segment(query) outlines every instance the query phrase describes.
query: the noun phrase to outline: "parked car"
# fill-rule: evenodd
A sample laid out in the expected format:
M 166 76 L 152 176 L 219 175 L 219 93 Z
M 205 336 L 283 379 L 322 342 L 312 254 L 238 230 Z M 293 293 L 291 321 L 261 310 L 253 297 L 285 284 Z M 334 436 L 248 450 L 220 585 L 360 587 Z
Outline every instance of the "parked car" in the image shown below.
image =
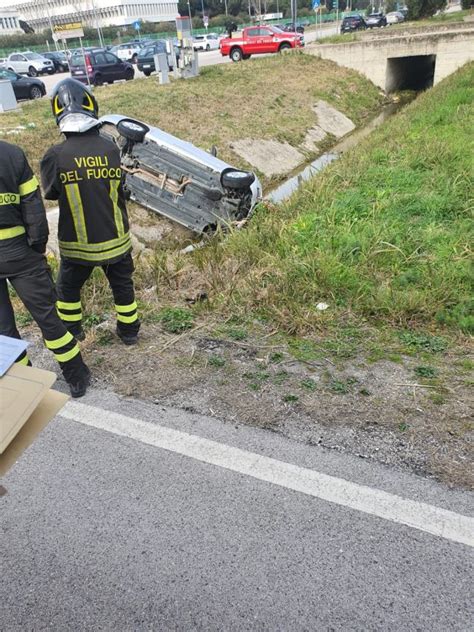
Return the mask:
M 134 78 L 134 68 L 130 63 L 121 61 L 117 56 L 103 49 L 95 49 L 86 51 L 84 57 L 82 51 L 73 55 L 70 60 L 70 71 L 72 77 L 86 84 L 89 76 L 90 83 L 97 86 L 106 83 L 112 83 L 117 80 L 130 80 Z
M 63 51 L 50 51 L 41 53 L 43 57 L 52 61 L 56 72 L 67 72 L 69 69 L 69 64 L 66 55 Z
M 160 53 L 166 53 L 168 58 L 168 64 L 170 71 L 173 66 L 172 53 L 167 50 L 167 40 L 155 40 L 153 43 L 141 49 L 139 52 L 137 60 L 137 68 L 145 74 L 145 76 L 150 76 L 150 74 L 156 70 L 154 56 Z M 175 44 L 173 44 L 173 48 L 176 60 L 179 58 L 179 50 Z
M 132 41 L 134 42 L 123 43 L 115 46 L 110 49 L 111 53 L 116 55 L 120 60 L 133 63 L 137 62 L 138 53 L 143 46 L 142 42 L 138 41 Z
M 294 32 L 303 34 L 305 29 L 304 30 L 304 26 L 301 22 L 295 23 L 290 22 L 283 25 L 279 25 L 279 28 L 286 32 Z
M 40 98 L 46 94 L 45 84 L 40 79 L 27 77 L 21 75 L 5 68 L 0 68 L 0 80 L 7 80 L 11 81 L 14 93 L 17 100 L 24 99 L 35 99 Z
M 340 29 L 341 34 L 353 32 L 359 30 L 365 30 L 367 27 L 366 23 L 362 15 L 358 14 L 354 14 L 356 15 L 347 16 L 343 18 Z
M 239 37 L 221 39 L 220 48 L 222 56 L 229 56 L 232 61 L 236 62 L 250 58 L 252 54 L 275 53 L 294 48 L 300 48 L 304 46 L 304 39 L 303 35 L 296 33 L 285 33 L 281 29 L 270 26 L 251 26 L 243 29 Z
M 27 74 L 32 77 L 36 77 L 40 74 L 53 74 L 55 73 L 53 62 L 39 54 L 31 51 L 20 52 L 16 52 L 9 55 L 6 65 L 8 69 L 19 74 Z
M 124 185 L 132 200 L 156 213 L 166 217 L 198 233 L 211 233 L 220 225 L 224 230 L 234 223 L 239 222 L 249 217 L 262 195 L 262 187 L 254 173 L 240 170 L 209 153 L 160 129 L 117 114 L 112 114 L 101 117 L 100 133 L 118 144 L 121 151 L 121 163 L 125 178 Z
M 193 42 L 193 46 L 194 50 L 207 50 L 205 51 L 215 50 L 219 49 L 219 38 L 215 33 L 210 33 L 205 35 L 195 35 Z
M 387 20 L 385 16 L 382 12 L 377 12 L 369 15 L 365 20 L 368 29 L 369 28 L 379 27 L 379 28 L 387 26 Z
M 401 11 L 393 11 L 395 12 L 390 12 L 386 14 L 387 25 L 400 23 L 404 21 L 405 21 L 405 17 Z

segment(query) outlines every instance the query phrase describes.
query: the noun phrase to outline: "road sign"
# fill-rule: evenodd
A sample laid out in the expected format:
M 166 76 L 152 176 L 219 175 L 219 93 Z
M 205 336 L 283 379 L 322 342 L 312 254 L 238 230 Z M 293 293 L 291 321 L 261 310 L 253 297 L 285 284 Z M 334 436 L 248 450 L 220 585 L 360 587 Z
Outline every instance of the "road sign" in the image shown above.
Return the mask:
M 209 24 L 209 16 L 205 15 L 203 17 L 203 23 L 205 28 L 207 29 Z
M 315 11 L 319 9 L 321 2 L 320 0 L 312 0 L 312 9 Z
M 134 29 L 137 31 L 139 31 L 141 27 L 141 21 L 142 20 L 138 19 L 132 24 Z
M 64 40 L 74 38 L 82 38 L 84 35 L 82 24 L 81 22 L 68 22 L 70 23 L 56 24 L 53 25 L 53 36 L 56 40 L 60 39 Z

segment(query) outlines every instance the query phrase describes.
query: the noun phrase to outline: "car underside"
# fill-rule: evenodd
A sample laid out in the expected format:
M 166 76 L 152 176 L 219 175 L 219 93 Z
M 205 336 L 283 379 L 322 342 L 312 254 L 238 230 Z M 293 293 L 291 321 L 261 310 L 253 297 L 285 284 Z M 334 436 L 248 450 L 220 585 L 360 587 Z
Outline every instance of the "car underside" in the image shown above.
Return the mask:
M 247 219 L 262 195 L 261 185 L 253 173 L 239 170 L 219 159 L 211 153 L 206 152 L 159 129 L 120 115 L 108 115 L 101 118 L 101 134 L 115 142 L 121 150 L 122 168 L 125 174 L 124 185 L 131 199 L 150 210 L 166 217 L 198 233 L 211 233 L 219 226 L 225 228 Z

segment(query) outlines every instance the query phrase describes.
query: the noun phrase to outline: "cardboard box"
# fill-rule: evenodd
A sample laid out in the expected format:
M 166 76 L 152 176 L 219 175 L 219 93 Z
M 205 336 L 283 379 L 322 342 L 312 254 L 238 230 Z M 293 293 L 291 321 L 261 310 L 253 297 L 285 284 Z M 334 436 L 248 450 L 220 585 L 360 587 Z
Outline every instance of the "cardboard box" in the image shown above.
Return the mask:
M 56 379 L 56 374 L 40 369 L 14 364 L 0 380 L 0 476 L 4 475 L 33 441 L 39 433 L 61 409 L 69 397 L 59 392 L 50 390 Z

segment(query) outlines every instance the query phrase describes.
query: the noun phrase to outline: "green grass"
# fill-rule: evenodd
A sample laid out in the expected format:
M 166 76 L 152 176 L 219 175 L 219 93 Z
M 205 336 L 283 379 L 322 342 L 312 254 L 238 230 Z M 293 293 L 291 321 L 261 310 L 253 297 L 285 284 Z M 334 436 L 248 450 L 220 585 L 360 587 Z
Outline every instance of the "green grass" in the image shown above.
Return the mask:
M 428 328 L 443 326 L 454 331 L 470 332 L 474 330 L 473 302 L 473 212 L 474 64 L 470 63 L 411 104 L 301 189 L 287 204 L 258 213 L 246 230 L 234 233 L 222 244 L 220 256 L 227 261 L 229 270 L 238 270 L 238 278 L 219 274 L 219 279 L 213 278 L 213 265 L 206 248 L 193 254 L 193 261 L 214 289 L 213 304 L 235 315 L 257 314 L 287 333 L 319 332 L 336 323 L 343 324 L 349 319 L 377 324 L 385 323 L 398 328 L 406 327 L 411 333 L 405 344 L 436 351 L 432 344 L 445 348 L 445 340 L 430 340 Z M 322 351 L 310 343 L 299 342 L 293 353 L 303 359 L 315 359 Z M 320 313 L 315 307 L 320 300 L 329 303 L 329 309 Z M 341 352 L 350 353 L 351 344 L 341 341 Z
M 168 307 L 161 310 L 158 317 L 165 331 L 171 333 L 181 333 L 192 328 L 194 320 L 193 313 L 186 309 L 177 307 Z

